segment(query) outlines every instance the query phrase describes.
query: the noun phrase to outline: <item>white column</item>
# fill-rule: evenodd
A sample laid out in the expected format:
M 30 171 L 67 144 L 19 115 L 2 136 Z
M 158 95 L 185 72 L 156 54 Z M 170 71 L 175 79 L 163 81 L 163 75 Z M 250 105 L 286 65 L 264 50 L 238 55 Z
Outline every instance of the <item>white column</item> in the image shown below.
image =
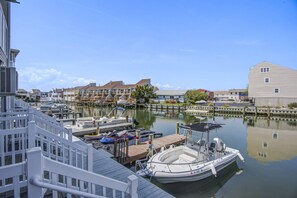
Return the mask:
M 43 197 L 42 188 L 34 185 L 32 184 L 32 180 L 34 176 L 38 176 L 36 177 L 42 178 L 43 168 L 42 158 L 43 158 L 41 151 L 41 148 L 37 147 L 33 147 L 35 148 L 28 149 L 27 152 L 27 161 L 28 187 L 28 197 Z
M 32 148 L 35 147 L 35 136 L 36 128 L 35 121 L 29 121 L 28 126 L 28 144 L 29 142 L 28 148 Z
M 134 175 L 130 175 L 128 178 L 129 192 L 130 196 L 134 198 L 138 198 L 137 187 L 138 189 L 138 177 Z

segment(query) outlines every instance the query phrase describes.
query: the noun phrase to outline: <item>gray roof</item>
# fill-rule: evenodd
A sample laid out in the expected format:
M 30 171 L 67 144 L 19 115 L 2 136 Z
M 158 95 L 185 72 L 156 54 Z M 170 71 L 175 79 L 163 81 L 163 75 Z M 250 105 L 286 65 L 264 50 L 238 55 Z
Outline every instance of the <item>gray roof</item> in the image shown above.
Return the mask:
M 155 92 L 157 96 L 175 96 L 186 95 L 184 94 L 188 91 L 186 90 L 159 90 Z

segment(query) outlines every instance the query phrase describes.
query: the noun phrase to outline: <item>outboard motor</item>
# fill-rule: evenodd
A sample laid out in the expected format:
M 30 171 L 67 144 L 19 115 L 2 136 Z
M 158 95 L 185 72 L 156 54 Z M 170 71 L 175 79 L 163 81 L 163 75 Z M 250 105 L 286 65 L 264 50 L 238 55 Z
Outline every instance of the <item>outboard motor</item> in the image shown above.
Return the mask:
M 221 139 L 217 138 L 214 138 L 210 145 L 209 150 L 214 151 L 220 152 L 224 152 L 226 148 L 226 146 Z

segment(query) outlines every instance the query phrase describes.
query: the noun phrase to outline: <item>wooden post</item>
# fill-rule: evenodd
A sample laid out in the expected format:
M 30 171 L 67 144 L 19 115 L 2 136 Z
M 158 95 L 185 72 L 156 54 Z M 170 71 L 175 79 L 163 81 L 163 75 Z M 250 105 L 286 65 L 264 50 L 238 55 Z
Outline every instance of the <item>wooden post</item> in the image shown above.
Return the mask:
M 148 155 L 149 157 L 153 156 L 154 151 L 153 148 L 153 144 L 154 134 L 149 134 L 149 142 L 148 140 L 149 144 L 148 151 Z
M 136 145 L 139 145 L 140 143 L 140 130 L 136 130 Z
M 116 139 L 114 142 L 114 151 L 113 149 L 114 158 L 118 157 L 117 156 L 117 143 L 118 143 Z
M 134 175 L 130 175 L 128 178 L 129 191 L 130 197 L 137 198 L 138 198 L 137 187 L 138 189 L 138 177 Z
M 43 170 L 42 157 L 41 148 L 39 147 L 36 147 L 28 149 L 27 154 L 27 165 L 28 183 L 28 197 L 43 197 L 42 188 L 34 185 L 32 185 L 32 180 L 34 176 L 36 177 L 42 178 Z
M 179 131 L 180 123 L 177 123 L 176 126 L 176 134 L 179 134 Z

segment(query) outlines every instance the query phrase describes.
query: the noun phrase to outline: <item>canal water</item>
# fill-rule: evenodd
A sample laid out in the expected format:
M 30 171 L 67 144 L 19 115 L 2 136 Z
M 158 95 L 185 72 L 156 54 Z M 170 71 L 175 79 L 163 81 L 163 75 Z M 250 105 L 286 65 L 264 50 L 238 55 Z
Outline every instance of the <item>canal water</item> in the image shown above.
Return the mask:
M 217 116 L 207 118 L 209 122 L 215 122 L 223 124 L 223 127 L 212 131 L 211 137 L 220 137 L 228 147 L 238 149 L 244 158 L 245 162 L 239 160 L 218 174 L 218 177 L 213 177 L 197 182 L 166 184 L 161 184 L 153 180 L 152 182 L 176 197 L 239 197 L 266 197 L 297 198 L 297 121 L 275 121 L 264 118 L 252 118 L 248 119 Z M 196 117 L 177 112 L 173 113 L 157 112 L 142 110 L 127 110 L 127 114 L 131 117 L 136 118 L 139 123 L 139 127 L 153 130 L 167 135 L 175 133 L 177 122 L 184 123 L 193 123 L 199 121 Z M 99 116 L 105 115 L 111 110 L 83 107 L 82 110 L 84 116 Z

